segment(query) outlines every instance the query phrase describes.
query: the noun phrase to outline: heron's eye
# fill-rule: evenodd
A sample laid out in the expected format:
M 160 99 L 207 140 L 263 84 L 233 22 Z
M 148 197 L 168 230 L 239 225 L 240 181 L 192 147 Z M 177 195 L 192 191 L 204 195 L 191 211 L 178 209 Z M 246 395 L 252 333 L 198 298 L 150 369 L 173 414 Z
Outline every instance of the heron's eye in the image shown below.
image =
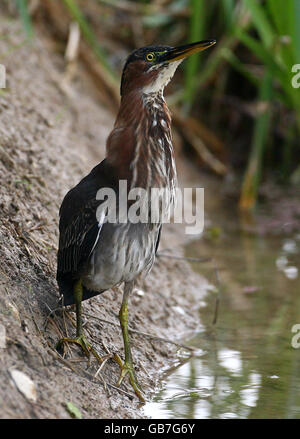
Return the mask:
M 155 55 L 152 51 L 150 54 L 149 52 L 146 56 L 146 60 L 150 62 L 151 62 L 155 59 Z

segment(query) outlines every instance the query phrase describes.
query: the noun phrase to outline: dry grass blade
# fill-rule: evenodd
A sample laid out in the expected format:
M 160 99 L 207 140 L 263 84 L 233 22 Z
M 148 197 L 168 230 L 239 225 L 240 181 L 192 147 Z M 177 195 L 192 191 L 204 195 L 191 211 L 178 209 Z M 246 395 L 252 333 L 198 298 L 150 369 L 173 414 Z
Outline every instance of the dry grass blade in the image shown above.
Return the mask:
M 216 173 L 222 176 L 226 175 L 227 171 L 226 167 L 219 159 L 214 156 L 194 130 L 192 126 L 188 124 L 188 120 L 184 119 L 178 112 L 173 110 L 173 117 L 174 121 L 179 128 L 182 134 L 190 144 L 193 148 L 196 153 L 203 162 L 207 165 Z
M 69 35 L 65 53 L 65 58 L 68 62 L 72 62 L 76 60 L 78 56 L 80 40 L 80 29 L 78 23 L 75 21 L 70 23 L 69 30 Z
M 84 64 L 94 83 L 99 91 L 99 98 L 107 108 L 110 108 L 114 113 L 118 108 L 120 99 L 119 92 L 119 84 L 107 68 L 94 53 L 90 45 L 81 39 L 78 50 L 79 50 L 78 57 Z M 50 24 L 53 31 L 53 37 L 64 41 L 68 35 L 65 23 L 69 20 L 68 15 L 65 10 L 62 3 L 54 2 L 50 0 L 44 0 L 43 6 L 47 20 Z M 71 93 L 66 93 L 68 97 L 72 97 Z M 60 81 L 57 79 L 58 85 L 60 85 Z M 68 92 L 68 89 L 62 91 Z

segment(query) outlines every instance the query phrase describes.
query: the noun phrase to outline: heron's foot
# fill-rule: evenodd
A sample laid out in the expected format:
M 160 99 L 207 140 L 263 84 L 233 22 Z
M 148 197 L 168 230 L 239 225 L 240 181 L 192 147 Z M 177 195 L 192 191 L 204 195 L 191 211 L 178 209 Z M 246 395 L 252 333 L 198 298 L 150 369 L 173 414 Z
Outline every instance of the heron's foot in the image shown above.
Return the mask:
M 121 372 L 120 377 L 117 383 L 118 388 L 127 374 L 129 377 L 130 383 L 136 394 L 140 400 L 141 402 L 145 402 L 145 398 L 143 397 L 142 392 L 143 392 L 141 387 L 137 380 L 132 362 L 122 362 L 121 357 L 120 359 L 119 355 L 115 354 L 113 358 L 119 365 L 121 369 Z
M 80 336 L 73 338 L 71 338 L 65 337 L 59 340 L 55 348 L 59 351 L 64 351 L 64 344 L 70 343 L 74 343 L 80 346 L 83 351 L 88 358 L 89 358 L 91 353 L 95 358 L 96 358 L 99 363 L 103 363 L 106 360 L 107 356 L 101 357 L 100 356 L 97 352 L 95 348 L 89 343 L 84 335 L 80 335 Z

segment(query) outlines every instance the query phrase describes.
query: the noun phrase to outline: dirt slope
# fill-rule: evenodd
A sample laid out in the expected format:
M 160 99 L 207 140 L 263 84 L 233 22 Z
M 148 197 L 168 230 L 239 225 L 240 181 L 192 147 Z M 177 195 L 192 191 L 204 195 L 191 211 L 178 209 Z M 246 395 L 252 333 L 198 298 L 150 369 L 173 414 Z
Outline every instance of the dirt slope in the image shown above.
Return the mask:
M 74 330 L 74 313 L 70 311 L 63 316 L 60 312 L 47 319 L 50 311 L 56 307 L 58 298 L 55 276 L 58 233 L 58 209 L 64 194 L 98 162 L 104 157 L 106 138 L 113 124 L 114 116 L 103 108 L 95 99 L 92 86 L 81 71 L 66 95 L 59 84 L 63 77 L 64 59 L 53 52 L 41 35 L 31 44 L 25 43 L 22 29 L 17 22 L 0 17 L 0 61 L 7 68 L 7 88 L 0 93 L 0 338 L 0 418 L 58 418 L 71 417 L 65 405 L 71 401 L 85 418 L 128 418 L 143 417 L 143 412 L 127 383 L 122 385 L 122 390 L 128 391 L 129 395 L 108 386 L 108 391 L 104 390 L 100 376 L 108 383 L 115 384 L 119 375 L 119 366 L 109 359 L 97 380 L 93 376 L 99 367 L 93 359 L 89 365 L 75 346 L 67 354 L 64 364 L 55 351 L 56 340 L 67 330 L 70 335 Z M 130 325 L 134 329 L 179 341 L 198 325 L 197 308 L 205 290 L 206 282 L 190 270 L 188 264 L 160 257 L 148 278 L 140 283 L 130 302 Z M 84 303 L 85 330 L 101 355 L 117 352 L 123 357 L 122 339 L 117 317 L 121 299 L 121 290 L 117 288 Z M 132 333 L 133 352 L 138 376 L 148 398 L 160 377 L 159 371 L 169 366 L 176 358 L 177 346 Z M 36 384 L 36 401 L 31 401 L 18 390 L 10 372 L 16 369 L 24 373 Z M 161 247 L 175 248 L 184 238 L 182 227 L 165 226 Z M 115 324 L 110 324 L 98 319 L 104 319 Z

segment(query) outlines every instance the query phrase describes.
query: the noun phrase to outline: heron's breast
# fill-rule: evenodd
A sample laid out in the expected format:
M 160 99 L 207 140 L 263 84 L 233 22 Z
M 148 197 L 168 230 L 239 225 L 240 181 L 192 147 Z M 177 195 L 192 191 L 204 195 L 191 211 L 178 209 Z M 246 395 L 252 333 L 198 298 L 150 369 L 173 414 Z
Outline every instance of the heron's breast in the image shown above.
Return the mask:
M 83 277 L 83 282 L 88 289 L 96 290 L 96 291 L 110 288 L 122 282 L 128 282 L 133 280 L 140 274 L 149 272 L 154 262 L 156 246 L 159 230 L 159 224 L 152 225 L 140 223 L 134 224 L 130 223 L 122 224 L 113 224 L 105 223 L 102 228 L 99 239 L 91 257 L 86 271 Z

